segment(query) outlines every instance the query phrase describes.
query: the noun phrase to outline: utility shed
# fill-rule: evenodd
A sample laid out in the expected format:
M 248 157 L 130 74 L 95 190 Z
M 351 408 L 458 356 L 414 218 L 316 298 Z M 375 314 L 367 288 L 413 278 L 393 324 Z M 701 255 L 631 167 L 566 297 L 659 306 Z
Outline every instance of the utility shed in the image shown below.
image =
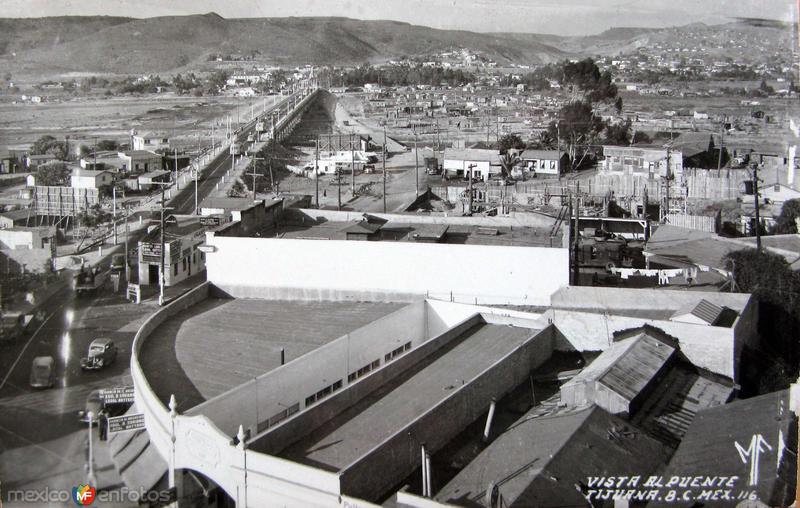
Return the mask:
M 607 349 L 576 376 L 561 387 L 561 398 L 563 402 L 572 407 L 596 404 L 613 414 L 630 414 L 634 412 L 646 390 L 665 369 L 677 349 L 652 336 L 646 330 L 636 336 L 619 341 Z
M 381 224 L 371 223 L 366 220 L 362 220 L 344 228 L 340 231 L 346 235 L 346 240 L 369 241 L 379 239 L 379 232 L 381 228 Z

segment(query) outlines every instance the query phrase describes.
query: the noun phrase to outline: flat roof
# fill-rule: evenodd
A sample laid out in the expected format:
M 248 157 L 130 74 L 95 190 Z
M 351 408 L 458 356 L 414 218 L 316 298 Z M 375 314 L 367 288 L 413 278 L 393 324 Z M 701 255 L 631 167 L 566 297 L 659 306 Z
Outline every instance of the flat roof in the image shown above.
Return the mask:
M 451 244 L 543 247 L 561 247 L 561 234 L 551 238 L 550 233 L 551 228 L 517 227 L 492 226 L 497 231 L 496 235 L 480 234 L 479 230 L 486 230 L 487 226 L 453 224 L 442 228 L 436 225 L 420 223 L 405 223 L 389 222 L 380 229 L 387 233 L 387 237 L 381 238 L 380 241 L 414 241 L 416 233 L 422 238 L 442 238 L 442 243 Z M 300 239 L 347 240 L 346 232 L 359 222 L 328 221 L 316 224 L 284 224 L 279 226 L 276 233 L 279 238 Z
M 283 458 L 333 471 L 340 471 L 356 461 L 426 412 L 438 405 L 450 395 L 455 387 L 469 382 L 499 359 L 512 351 L 537 332 L 531 329 L 502 325 L 480 324 L 469 329 L 454 341 L 454 345 L 445 347 L 433 355 L 432 361 L 425 361 L 412 368 L 411 372 L 395 379 L 285 450 L 280 454 Z
M 36 215 L 34 210 L 26 208 L 21 209 L 13 210 L 0 213 L 0 217 L 1 216 L 7 219 L 13 220 L 26 219 L 30 217 L 35 219 Z
M 161 400 L 167 402 L 171 393 L 175 393 L 181 412 L 280 366 L 280 349 L 284 348 L 287 362 L 398 309 L 408 304 L 400 303 L 282 301 L 210 298 L 168 319 L 157 328 L 145 343 L 140 355 L 140 360 L 149 382 Z

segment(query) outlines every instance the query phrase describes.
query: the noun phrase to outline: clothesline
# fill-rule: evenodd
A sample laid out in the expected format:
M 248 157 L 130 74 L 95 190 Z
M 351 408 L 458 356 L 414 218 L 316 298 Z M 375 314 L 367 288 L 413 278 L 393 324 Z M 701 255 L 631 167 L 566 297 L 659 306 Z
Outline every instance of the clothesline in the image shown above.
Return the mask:
M 670 283 L 670 279 L 678 277 L 683 277 L 689 285 L 697 279 L 699 272 L 706 272 L 713 271 L 728 279 L 733 275 L 725 270 L 698 264 L 689 267 L 676 269 L 650 269 L 620 268 L 614 267 L 609 270 L 612 274 L 619 275 L 621 279 L 626 280 L 630 277 L 634 276 L 657 277 L 659 285 L 666 285 Z

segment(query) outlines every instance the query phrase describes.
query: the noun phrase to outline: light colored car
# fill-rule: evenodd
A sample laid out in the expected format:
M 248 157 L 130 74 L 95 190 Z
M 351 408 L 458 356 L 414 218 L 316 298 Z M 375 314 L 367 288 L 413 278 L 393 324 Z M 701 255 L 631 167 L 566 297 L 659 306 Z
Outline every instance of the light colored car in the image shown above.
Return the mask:
M 53 356 L 40 356 L 33 359 L 30 377 L 30 386 L 34 388 L 49 388 L 54 386 L 55 378 L 55 364 Z

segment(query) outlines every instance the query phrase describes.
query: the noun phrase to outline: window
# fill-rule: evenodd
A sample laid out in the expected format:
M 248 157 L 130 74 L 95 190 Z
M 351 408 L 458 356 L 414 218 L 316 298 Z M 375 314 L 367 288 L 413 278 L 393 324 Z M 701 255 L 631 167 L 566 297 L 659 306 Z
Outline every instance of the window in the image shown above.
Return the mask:
M 182 261 L 182 270 L 185 271 L 187 270 L 187 258 L 183 258 Z
M 319 400 L 325 397 L 331 393 L 332 391 L 332 386 L 328 386 L 317 392 L 316 396 L 317 400 Z
M 343 382 L 342 384 L 342 380 L 339 380 L 332 385 L 332 390 L 335 391 L 341 389 Z
M 176 265 L 173 265 L 173 274 L 177 276 L 178 274 L 178 264 L 174 264 Z
M 377 369 L 380 365 L 380 361 L 381 360 L 377 359 L 371 363 L 371 369 Z
M 412 344 L 413 343 L 409 342 L 404 345 L 404 351 L 409 351 L 411 348 Z
M 550 162 L 550 169 L 555 169 L 556 167 L 556 161 L 552 160 Z
M 392 358 L 391 353 L 387 353 L 384 358 L 385 363 L 386 362 L 389 362 Z
M 305 406 L 307 407 L 313 404 L 316 400 L 316 395 L 311 395 L 305 399 Z
M 268 427 L 274 426 L 275 425 L 286 419 L 288 415 L 287 410 L 284 410 L 269 418 L 268 423 Z
M 357 378 L 356 373 L 352 373 L 348 375 L 348 383 L 352 382 L 353 381 Z

